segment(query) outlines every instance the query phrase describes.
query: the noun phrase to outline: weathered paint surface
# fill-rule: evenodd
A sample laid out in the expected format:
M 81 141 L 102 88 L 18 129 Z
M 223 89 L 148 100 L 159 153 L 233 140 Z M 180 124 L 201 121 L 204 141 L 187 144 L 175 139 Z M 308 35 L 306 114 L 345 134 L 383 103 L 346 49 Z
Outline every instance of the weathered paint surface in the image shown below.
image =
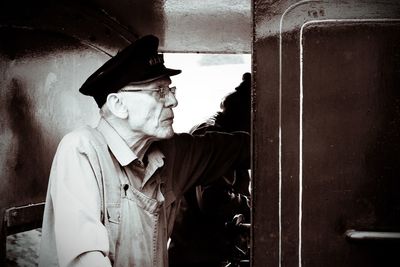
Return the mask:
M 3 28 L 0 33 L 7 42 L 3 42 L 0 46 L 1 64 L 1 116 L 0 157 L 2 177 L 0 183 L 1 207 L 11 207 L 44 201 L 50 165 L 57 145 L 61 137 L 66 131 L 90 121 L 97 113 L 94 103 L 88 98 L 79 95 L 77 90 L 87 75 L 109 57 L 84 46 L 77 41 L 65 36 L 26 30 L 7 29 Z
M 348 229 L 379 231 L 400 231 L 400 197 L 399 193 L 400 183 L 398 176 L 400 172 L 400 95 L 398 91 L 400 80 L 398 74 L 400 70 L 400 22 L 396 23 L 324 24 L 310 25 L 304 33 L 304 63 L 303 128 L 303 152 L 301 156 L 303 169 L 302 189 L 302 259 L 304 265 L 312 265 L 329 260 L 330 266 L 368 266 L 399 265 L 398 251 L 400 244 L 380 242 L 367 244 L 346 242 L 344 234 Z M 323 246 L 325 251 L 318 251 Z
M 173 0 L 171 1 L 165 1 L 164 9 L 166 21 L 165 28 L 165 49 L 173 51 L 183 51 L 223 53 L 251 53 L 252 32 L 251 23 L 251 1 L 235 0 L 229 0 L 219 1 L 211 0 L 201 1 L 193 0 L 187 1 Z
M 377 3 L 362 1 L 275 1 L 268 7 L 265 1 L 254 1 L 255 40 L 253 55 L 253 73 L 255 88 L 254 141 L 254 161 L 253 266 L 386 266 L 399 264 L 396 252 L 400 248 L 398 243 L 354 243 L 346 241 L 344 234 L 347 229 L 398 231 L 400 202 L 398 188 L 400 139 L 399 134 L 399 96 L 397 90 L 399 86 L 399 31 L 400 7 L 398 1 L 381 1 Z
M 107 14 L 125 26 L 132 32 L 139 36 L 146 34 L 156 34 L 161 39 L 161 50 L 166 51 L 177 52 L 250 53 L 251 51 L 252 30 L 251 25 L 251 0 L 225 0 L 221 1 L 209 0 L 200 1 L 194 0 L 190 0 L 182 1 L 178 0 L 160 1 L 162 0 L 152 1 L 143 0 L 135 1 L 121 0 L 116 2 L 104 0 L 91 0 L 91 4 L 101 9 Z
M 102 10 L 92 6 L 88 3 L 83 3 L 79 1 L 57 1 L 41 0 L 33 2 L 31 1 L 18 0 L 14 1 L 2 1 L 0 4 L 0 27 L 5 27 L 29 29 L 33 30 L 57 33 L 72 37 L 78 40 L 82 43 L 95 49 L 113 55 L 120 49 L 137 38 L 134 34 L 108 16 Z

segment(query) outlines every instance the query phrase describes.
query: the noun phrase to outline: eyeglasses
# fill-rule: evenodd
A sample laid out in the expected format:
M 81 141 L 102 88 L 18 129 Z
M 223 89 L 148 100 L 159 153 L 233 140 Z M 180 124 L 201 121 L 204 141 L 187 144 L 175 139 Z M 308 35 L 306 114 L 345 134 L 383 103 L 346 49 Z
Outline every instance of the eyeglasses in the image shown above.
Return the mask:
M 141 88 L 125 89 L 118 90 L 121 92 L 130 92 L 149 91 L 153 91 L 158 92 L 159 97 L 162 99 L 163 99 L 168 95 L 166 94 L 171 93 L 175 96 L 176 91 L 176 87 L 174 85 L 173 87 L 169 87 L 151 88 Z

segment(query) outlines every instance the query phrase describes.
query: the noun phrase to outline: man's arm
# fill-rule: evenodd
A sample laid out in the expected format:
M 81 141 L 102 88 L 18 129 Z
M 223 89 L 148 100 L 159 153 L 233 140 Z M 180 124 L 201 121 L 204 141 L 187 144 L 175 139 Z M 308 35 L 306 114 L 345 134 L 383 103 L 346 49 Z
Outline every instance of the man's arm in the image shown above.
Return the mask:
M 67 135 L 60 144 L 53 162 L 50 177 L 47 201 L 51 201 L 53 209 L 46 214 L 48 220 L 53 223 L 53 234 L 55 241 L 58 259 L 60 266 L 111 266 L 109 259 L 105 256 L 109 253 L 108 237 L 107 230 L 101 222 L 101 203 L 99 189 L 96 179 L 95 174 L 97 167 L 95 153 L 89 142 L 75 135 Z
M 226 172 L 233 167 L 248 167 L 250 160 L 250 138 L 249 134 L 242 132 L 227 133 L 215 132 L 209 132 L 200 136 L 194 136 L 187 134 L 181 134 L 177 135 L 166 143 L 163 150 L 167 153 L 167 160 L 172 161 L 167 163 L 174 166 L 172 172 L 174 179 L 174 188 L 178 194 L 183 193 L 194 184 L 207 184 L 221 177 Z

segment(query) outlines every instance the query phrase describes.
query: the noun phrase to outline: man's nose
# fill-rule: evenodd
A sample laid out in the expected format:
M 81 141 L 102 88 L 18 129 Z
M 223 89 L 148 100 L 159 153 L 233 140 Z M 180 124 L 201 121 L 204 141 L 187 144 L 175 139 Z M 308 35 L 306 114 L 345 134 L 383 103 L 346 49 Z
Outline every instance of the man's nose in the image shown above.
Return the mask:
M 177 106 L 178 104 L 178 102 L 174 93 L 170 92 L 168 92 L 168 93 L 165 97 L 165 107 L 173 108 Z

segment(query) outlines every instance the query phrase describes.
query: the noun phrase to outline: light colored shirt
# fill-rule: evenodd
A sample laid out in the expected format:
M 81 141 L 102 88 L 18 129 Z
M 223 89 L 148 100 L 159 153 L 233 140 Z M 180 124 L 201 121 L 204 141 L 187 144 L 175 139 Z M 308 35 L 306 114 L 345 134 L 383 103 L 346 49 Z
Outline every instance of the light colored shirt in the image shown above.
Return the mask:
M 249 135 L 242 133 L 230 134 L 212 133 L 197 137 L 186 134 L 176 134 L 173 138 L 155 143 L 149 148 L 146 154 L 148 164 L 144 165 L 106 121 L 101 119 L 97 128 L 85 127 L 66 135 L 60 143 L 53 161 L 50 176 L 43 222 L 39 266 L 47 267 L 52 266 L 167 266 L 167 239 L 171 233 L 180 199 L 185 191 L 196 182 L 206 183 L 208 181 L 199 181 L 200 177 L 206 177 L 210 181 L 219 177 L 234 164 L 248 160 L 249 154 Z

